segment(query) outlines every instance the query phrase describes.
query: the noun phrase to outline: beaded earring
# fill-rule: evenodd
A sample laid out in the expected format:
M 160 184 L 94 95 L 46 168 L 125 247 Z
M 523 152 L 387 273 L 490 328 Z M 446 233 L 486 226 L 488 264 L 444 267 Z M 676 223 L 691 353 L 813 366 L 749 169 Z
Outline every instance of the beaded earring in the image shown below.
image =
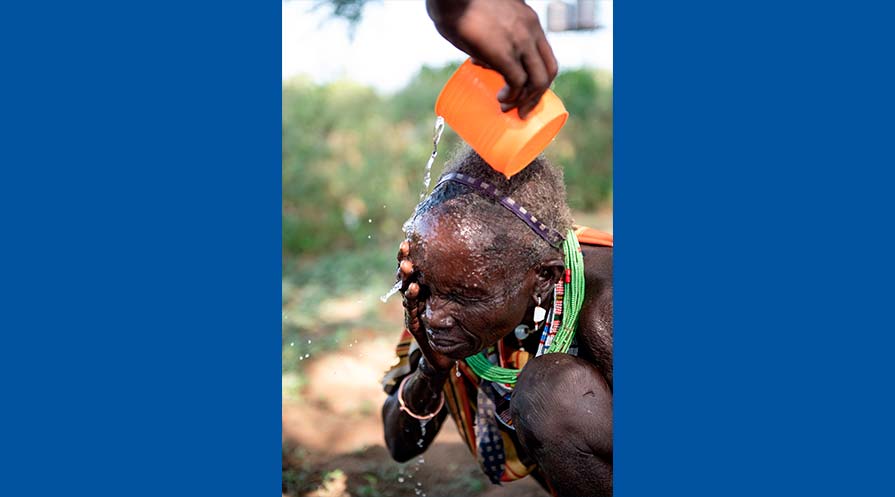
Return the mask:
M 533 316 L 533 320 L 536 325 L 544 320 L 546 316 L 546 309 L 541 306 L 541 297 L 537 295 L 537 305 L 534 310 Z

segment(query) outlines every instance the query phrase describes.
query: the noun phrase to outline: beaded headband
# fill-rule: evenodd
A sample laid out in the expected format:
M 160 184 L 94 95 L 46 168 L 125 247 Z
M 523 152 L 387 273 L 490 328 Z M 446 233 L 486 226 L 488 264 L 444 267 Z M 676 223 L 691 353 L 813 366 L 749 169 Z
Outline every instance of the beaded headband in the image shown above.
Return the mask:
M 444 176 L 438 183 L 435 188 L 448 181 L 464 184 L 477 192 L 495 200 L 509 210 L 523 221 L 539 236 L 555 248 L 560 248 L 565 238 L 562 234 L 540 222 L 534 215 L 510 197 L 505 195 L 493 185 L 474 177 L 460 173 L 451 173 Z

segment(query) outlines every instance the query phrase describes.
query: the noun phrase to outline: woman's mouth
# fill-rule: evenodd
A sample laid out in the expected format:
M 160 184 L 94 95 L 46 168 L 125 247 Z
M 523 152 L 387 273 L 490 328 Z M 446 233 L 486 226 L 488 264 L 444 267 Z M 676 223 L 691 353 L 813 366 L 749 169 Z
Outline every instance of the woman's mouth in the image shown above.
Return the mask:
M 429 344 L 436 352 L 452 358 L 465 358 L 463 351 L 468 350 L 469 346 L 469 341 L 451 335 L 447 333 L 434 333 L 430 330 L 427 330 L 427 336 Z

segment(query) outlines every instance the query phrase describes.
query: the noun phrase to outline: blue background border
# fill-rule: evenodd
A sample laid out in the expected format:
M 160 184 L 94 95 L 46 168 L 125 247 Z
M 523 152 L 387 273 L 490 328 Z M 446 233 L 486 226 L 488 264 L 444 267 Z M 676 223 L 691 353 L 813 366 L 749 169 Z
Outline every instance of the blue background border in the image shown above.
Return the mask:
M 891 8 L 888 4 L 817 2 L 687 2 L 615 2 L 615 115 L 615 474 L 617 495 L 891 495 L 892 400 L 890 289 L 893 273 L 890 251 L 893 90 Z
M 0 385 L 3 391 L 0 494 L 64 493 L 94 495 L 269 495 L 278 492 L 280 428 L 280 12 L 276 4 L 152 2 L 48 3 L 4 6 L 0 21 L 3 67 L 0 193 L 2 217 Z M 616 495 L 891 495 L 892 408 L 890 251 L 893 84 L 891 10 L 885 3 L 779 2 L 618 2 L 615 7 Z
M 2 392 L 0 495 L 275 495 L 280 491 L 281 159 L 280 5 L 268 3 L 158 1 L 138 3 L 39 2 L 3 6 L 0 16 L 0 45 L 4 54 L 0 199 L 3 215 L 3 286 L 0 361 Z

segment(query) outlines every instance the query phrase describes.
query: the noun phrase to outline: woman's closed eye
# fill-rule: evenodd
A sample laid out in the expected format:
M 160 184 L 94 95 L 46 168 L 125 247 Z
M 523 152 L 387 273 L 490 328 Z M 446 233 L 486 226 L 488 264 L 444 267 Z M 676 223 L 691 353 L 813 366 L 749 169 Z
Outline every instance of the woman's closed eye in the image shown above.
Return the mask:
M 489 296 L 481 293 L 475 292 L 470 292 L 456 291 L 449 294 L 449 298 L 459 303 L 468 304 L 472 304 L 485 302 L 489 300 Z

